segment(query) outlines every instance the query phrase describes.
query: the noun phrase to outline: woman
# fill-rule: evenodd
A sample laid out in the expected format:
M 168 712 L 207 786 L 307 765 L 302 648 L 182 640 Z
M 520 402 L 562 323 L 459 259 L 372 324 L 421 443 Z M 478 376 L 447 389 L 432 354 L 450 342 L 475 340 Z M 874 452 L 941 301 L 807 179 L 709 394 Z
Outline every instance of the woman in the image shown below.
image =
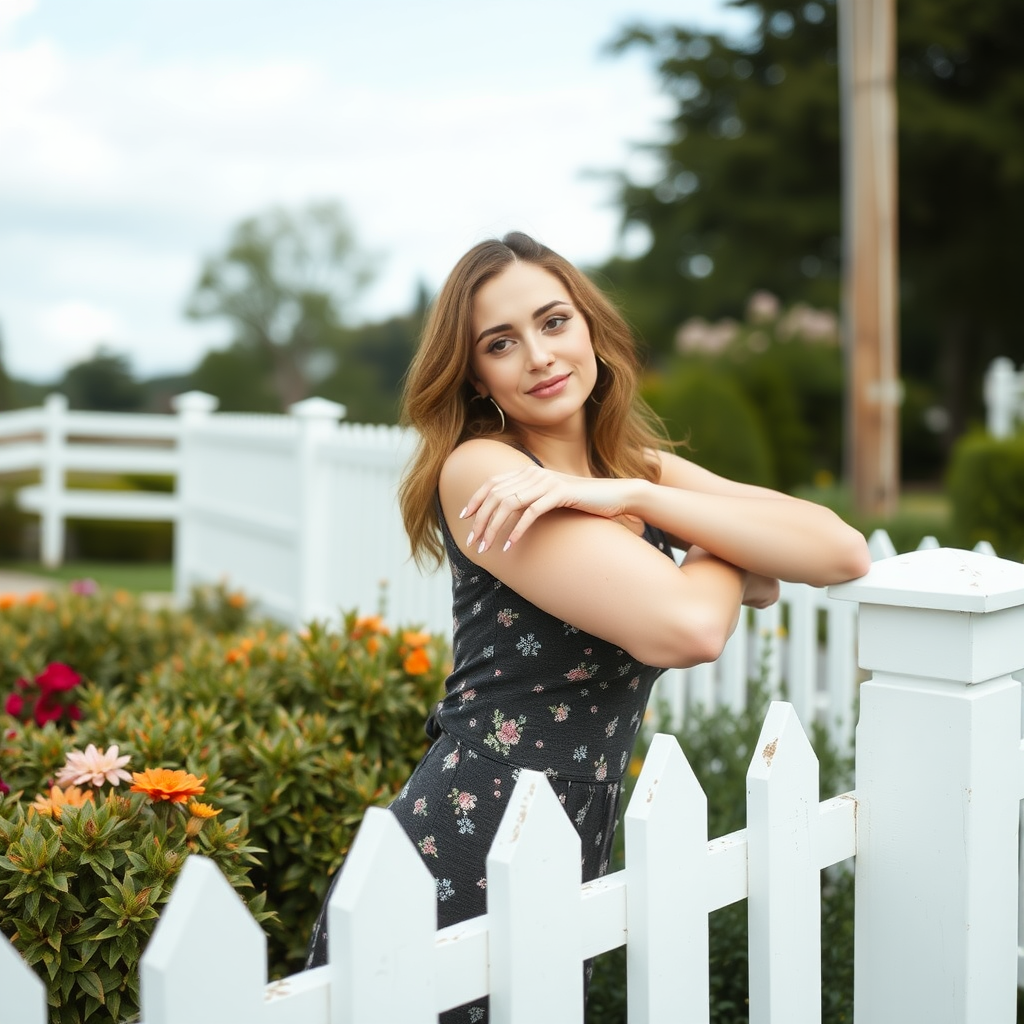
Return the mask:
M 414 554 L 420 562 L 448 558 L 453 580 L 454 660 L 444 696 L 427 726 L 435 742 L 391 807 L 437 881 L 439 927 L 486 912 L 486 855 L 520 768 L 544 771 L 581 836 L 584 881 L 606 872 L 617 817 L 619 788 L 652 686 L 662 669 L 716 660 L 736 624 L 742 604 L 764 607 L 777 599 L 779 578 L 822 586 L 864 574 L 870 562 L 864 538 L 824 507 L 718 477 L 673 454 L 638 396 L 639 365 L 629 329 L 597 288 L 567 261 L 521 233 L 477 245 L 458 262 L 435 303 L 405 385 L 405 414 L 421 441 L 401 488 L 401 507 Z M 443 1014 L 445 1021 L 482 1021 L 485 1001 Z M 326 962 L 324 914 L 313 936 L 309 965 Z M 688 549 L 681 568 L 671 558 L 672 546 Z

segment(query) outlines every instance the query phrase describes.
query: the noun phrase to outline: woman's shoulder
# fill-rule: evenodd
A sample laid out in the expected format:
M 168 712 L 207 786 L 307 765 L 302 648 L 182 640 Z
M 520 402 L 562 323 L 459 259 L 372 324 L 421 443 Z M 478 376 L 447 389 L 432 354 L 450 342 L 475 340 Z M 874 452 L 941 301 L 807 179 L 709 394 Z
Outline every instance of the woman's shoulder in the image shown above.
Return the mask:
M 527 452 L 507 442 L 491 438 L 472 438 L 461 443 L 447 456 L 441 470 L 440 482 L 443 487 L 446 480 L 480 476 L 480 481 L 501 472 L 509 472 L 535 462 Z

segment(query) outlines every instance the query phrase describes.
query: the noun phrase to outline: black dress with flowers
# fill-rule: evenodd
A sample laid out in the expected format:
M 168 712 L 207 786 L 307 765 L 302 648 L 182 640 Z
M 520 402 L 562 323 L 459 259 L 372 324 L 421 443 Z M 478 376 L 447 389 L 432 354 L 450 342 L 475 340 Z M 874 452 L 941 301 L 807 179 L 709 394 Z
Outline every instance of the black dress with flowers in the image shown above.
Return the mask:
M 453 669 L 446 682 L 446 693 L 427 725 L 434 742 L 391 807 L 436 880 L 439 928 L 486 913 L 486 856 L 521 768 L 544 772 L 582 839 L 582 879 L 589 881 L 606 873 L 617 819 L 621 778 L 626 770 L 654 681 L 663 670 L 642 664 L 621 649 L 543 611 L 466 557 L 459 549 L 438 510 L 452 577 L 453 605 Z M 486 1018 L 486 999 L 442 1014 L 443 1022 L 479 1022 Z M 313 932 L 308 967 L 326 962 L 326 922 L 324 910 Z M 671 557 L 670 547 L 661 531 L 647 526 L 643 537 Z

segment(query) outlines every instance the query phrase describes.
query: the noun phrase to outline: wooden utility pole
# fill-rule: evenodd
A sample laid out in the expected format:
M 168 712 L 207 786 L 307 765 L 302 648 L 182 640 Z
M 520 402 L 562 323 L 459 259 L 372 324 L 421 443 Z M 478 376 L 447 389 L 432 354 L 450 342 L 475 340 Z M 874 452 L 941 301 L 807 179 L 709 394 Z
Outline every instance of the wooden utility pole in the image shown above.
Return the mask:
M 899 407 L 903 391 L 899 379 L 896 112 L 894 85 L 895 57 L 895 0 L 838 0 L 843 164 L 843 226 L 844 244 L 843 333 L 847 356 L 847 476 L 858 512 L 886 516 L 895 513 L 899 495 Z

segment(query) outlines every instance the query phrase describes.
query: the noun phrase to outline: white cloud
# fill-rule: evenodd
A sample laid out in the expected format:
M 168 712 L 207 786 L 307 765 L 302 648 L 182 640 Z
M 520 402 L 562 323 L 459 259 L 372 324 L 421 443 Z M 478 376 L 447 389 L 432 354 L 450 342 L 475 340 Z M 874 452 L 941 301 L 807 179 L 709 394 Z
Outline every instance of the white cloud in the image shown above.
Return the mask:
M 253 0 L 253 15 L 274 15 L 281 39 L 258 39 L 223 13 L 201 7 L 211 31 L 164 40 L 147 37 L 148 19 L 160 17 L 158 9 L 111 1 L 106 24 L 61 32 L 60 8 L 20 0 L 0 0 L 0 298 L 8 369 L 19 375 L 54 378 L 90 333 L 130 352 L 138 373 L 190 367 L 215 330 L 183 321 L 182 309 L 203 257 L 222 247 L 234 222 L 273 205 L 336 197 L 348 207 L 365 248 L 383 254 L 381 278 L 363 305 L 367 316 L 405 312 L 419 279 L 434 288 L 464 249 L 486 235 L 521 226 L 578 262 L 598 261 L 611 253 L 618 224 L 609 182 L 581 178 L 583 168 L 618 169 L 643 158 L 631 155 L 630 141 L 651 140 L 669 109 L 648 72 L 629 60 L 595 63 L 593 38 L 581 38 L 576 16 L 553 11 L 539 37 L 527 20 L 502 21 L 485 5 L 443 0 L 457 17 L 442 32 L 420 4 L 401 3 L 402 18 L 368 10 L 334 14 L 328 41 L 310 35 L 311 5 L 285 20 L 276 6 Z M 607 34 L 633 12 L 612 0 L 594 0 Z M 667 0 L 647 0 L 646 7 L 673 8 Z

